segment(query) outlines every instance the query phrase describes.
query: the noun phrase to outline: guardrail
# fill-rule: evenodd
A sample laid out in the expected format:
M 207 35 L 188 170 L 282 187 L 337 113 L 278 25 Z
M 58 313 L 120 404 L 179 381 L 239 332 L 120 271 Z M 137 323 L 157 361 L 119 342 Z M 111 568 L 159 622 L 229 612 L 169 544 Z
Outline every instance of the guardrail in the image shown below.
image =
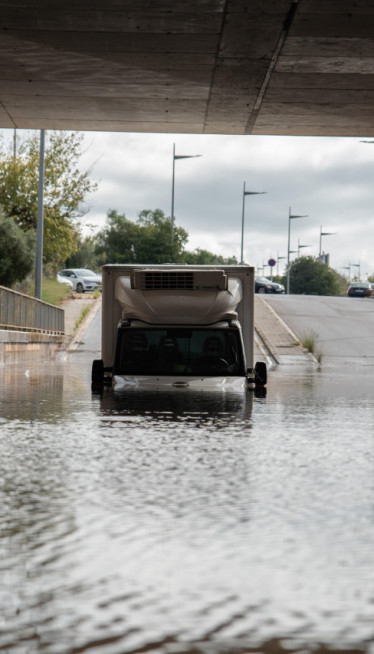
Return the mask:
M 60 335 L 64 335 L 64 310 L 45 302 L 10 289 L 0 286 L 0 329 L 30 331 Z

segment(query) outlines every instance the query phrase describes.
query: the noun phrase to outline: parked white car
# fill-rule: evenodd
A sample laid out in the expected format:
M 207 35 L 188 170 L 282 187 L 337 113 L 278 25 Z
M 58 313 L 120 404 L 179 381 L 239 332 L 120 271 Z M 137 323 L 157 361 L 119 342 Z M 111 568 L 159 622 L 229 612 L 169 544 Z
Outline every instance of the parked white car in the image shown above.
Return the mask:
M 102 286 L 102 276 L 88 269 L 77 269 L 73 268 L 62 270 L 57 273 L 57 278 L 64 278 L 72 282 L 73 290 L 79 293 L 89 291 L 93 291 Z
M 60 283 L 62 283 L 70 287 L 71 290 L 73 290 L 73 283 L 69 278 L 60 276 L 61 275 L 57 274 L 57 281 Z

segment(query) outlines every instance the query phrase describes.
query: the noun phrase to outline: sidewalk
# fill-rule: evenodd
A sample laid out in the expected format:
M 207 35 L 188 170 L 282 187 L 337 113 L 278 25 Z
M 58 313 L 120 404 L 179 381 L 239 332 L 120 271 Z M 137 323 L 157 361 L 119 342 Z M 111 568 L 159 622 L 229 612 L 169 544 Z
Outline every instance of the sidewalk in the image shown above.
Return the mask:
M 314 359 L 303 347 L 298 338 L 284 322 L 262 296 L 255 295 L 255 332 L 263 349 L 273 360 L 277 364 L 310 362 Z
M 83 294 L 67 300 L 60 306 L 65 311 L 65 335 L 63 347 L 62 349 L 66 350 L 75 349 L 83 333 L 101 305 L 101 295 L 96 299 L 91 296 L 85 296 Z M 86 307 L 89 307 L 89 310 L 80 324 L 76 328 L 76 324 Z

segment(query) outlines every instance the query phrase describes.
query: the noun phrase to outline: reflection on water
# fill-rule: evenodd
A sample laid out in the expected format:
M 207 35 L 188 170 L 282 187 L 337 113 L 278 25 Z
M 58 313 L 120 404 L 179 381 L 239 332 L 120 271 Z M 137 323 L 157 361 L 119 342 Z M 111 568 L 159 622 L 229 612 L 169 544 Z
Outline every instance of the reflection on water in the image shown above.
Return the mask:
M 374 382 L 369 373 L 332 370 L 317 372 L 277 368 L 270 376 L 267 397 L 169 393 L 118 393 L 106 388 L 102 395 L 91 395 L 89 373 L 85 366 L 60 362 L 27 373 L 17 367 L 0 371 L 0 495 L 2 511 L 0 545 L 0 651 L 26 654 L 161 652 L 167 654 L 312 651 L 323 654 L 328 650 L 367 652 L 374 646 L 373 463 L 374 410 L 372 401 Z
M 227 428 L 227 424 L 235 420 L 250 420 L 253 401 L 253 393 L 244 394 L 231 394 L 212 392 L 193 392 L 182 389 L 175 391 L 144 391 L 140 392 L 120 390 L 105 389 L 99 396 L 100 400 L 100 408 L 103 415 L 121 416 L 136 415 L 142 418 L 149 418 L 171 420 L 180 420 L 191 422 L 197 427 L 202 427 L 213 421 L 217 429 Z

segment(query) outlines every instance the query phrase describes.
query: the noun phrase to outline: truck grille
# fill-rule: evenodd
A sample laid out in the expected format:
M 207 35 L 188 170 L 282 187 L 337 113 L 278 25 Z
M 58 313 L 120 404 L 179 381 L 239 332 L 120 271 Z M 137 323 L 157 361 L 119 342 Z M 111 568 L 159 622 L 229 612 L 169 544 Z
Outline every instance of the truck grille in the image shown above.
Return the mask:
M 155 269 L 141 270 L 133 270 L 132 288 L 143 290 L 209 290 L 225 290 L 227 287 L 227 277 L 223 270 L 212 270 L 206 271 L 196 270 L 163 270 Z

